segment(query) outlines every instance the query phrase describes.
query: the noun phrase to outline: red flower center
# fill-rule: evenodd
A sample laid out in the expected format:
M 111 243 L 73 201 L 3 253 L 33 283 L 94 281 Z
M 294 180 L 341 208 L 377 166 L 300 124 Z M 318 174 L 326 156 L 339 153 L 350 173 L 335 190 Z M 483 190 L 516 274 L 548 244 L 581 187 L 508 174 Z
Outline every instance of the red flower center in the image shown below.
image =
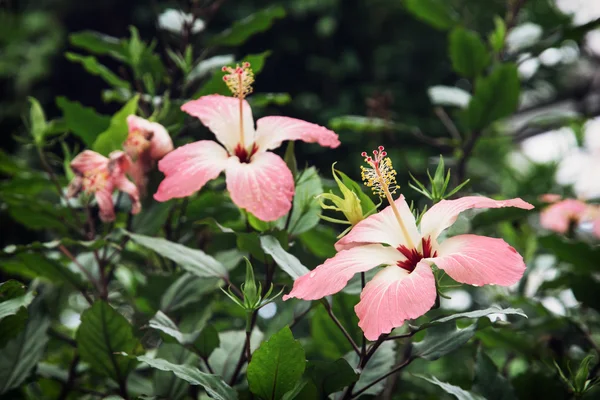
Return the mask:
M 420 252 L 416 249 L 410 249 L 403 245 L 397 246 L 397 250 L 406 257 L 406 260 L 396 262 L 398 266 L 410 272 L 411 272 L 415 269 L 418 262 L 425 258 L 436 257 L 438 252 L 433 252 L 432 245 L 430 236 L 427 239 L 423 238 L 421 239 L 422 247 L 422 251 Z
M 252 157 L 258 150 L 257 144 L 253 144 L 249 152 L 246 148 L 242 147 L 239 143 L 235 148 L 233 152 L 233 155 L 237 156 L 239 159 L 241 163 L 248 163 L 250 162 Z

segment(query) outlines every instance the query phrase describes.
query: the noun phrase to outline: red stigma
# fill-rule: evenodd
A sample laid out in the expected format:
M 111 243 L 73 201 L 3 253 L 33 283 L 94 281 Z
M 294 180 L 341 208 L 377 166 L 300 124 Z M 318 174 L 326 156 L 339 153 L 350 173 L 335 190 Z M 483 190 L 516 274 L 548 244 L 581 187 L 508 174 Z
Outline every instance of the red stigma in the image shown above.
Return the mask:
M 253 144 L 251 149 L 250 152 L 249 152 L 239 144 L 234 148 L 233 155 L 237 156 L 239 159 L 241 163 L 248 163 L 250 162 L 252 157 L 258 150 L 258 146 L 255 144 Z

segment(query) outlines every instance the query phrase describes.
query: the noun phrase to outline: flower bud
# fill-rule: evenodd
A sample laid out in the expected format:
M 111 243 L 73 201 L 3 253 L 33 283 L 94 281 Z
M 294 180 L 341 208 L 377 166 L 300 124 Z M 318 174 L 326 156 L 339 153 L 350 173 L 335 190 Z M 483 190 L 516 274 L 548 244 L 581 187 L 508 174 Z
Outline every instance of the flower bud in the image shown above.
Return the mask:
M 357 194 L 343 183 L 334 170 L 335 162 L 332 166 L 332 174 L 341 192 L 343 197 L 341 197 L 332 193 L 326 193 L 316 196 L 322 208 L 342 212 L 347 220 L 336 219 L 324 216 L 320 217 L 325 220 L 336 223 L 347 224 L 353 226 L 364 219 L 367 216 L 363 214 L 363 210 L 361 205 L 361 201 Z M 324 200 L 328 200 L 334 205 L 327 205 Z

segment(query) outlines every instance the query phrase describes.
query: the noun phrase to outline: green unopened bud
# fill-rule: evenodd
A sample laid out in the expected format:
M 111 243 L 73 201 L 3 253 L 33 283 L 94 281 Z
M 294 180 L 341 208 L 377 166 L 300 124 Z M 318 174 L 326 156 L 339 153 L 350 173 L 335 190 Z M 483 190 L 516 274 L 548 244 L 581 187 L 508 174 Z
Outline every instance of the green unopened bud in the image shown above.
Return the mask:
M 316 196 L 322 208 L 328 210 L 332 210 L 342 212 L 347 220 L 336 219 L 324 216 L 320 217 L 326 221 L 354 226 L 355 225 L 366 217 L 363 213 L 360 199 L 356 193 L 346 186 L 338 176 L 335 169 L 334 170 L 335 162 L 332 166 L 332 174 L 341 192 L 343 197 L 338 196 L 332 193 L 326 193 Z M 334 205 L 329 205 L 325 203 L 325 200 L 329 200 Z
M 255 278 L 252 266 L 249 260 L 245 257 L 246 265 L 246 276 L 244 284 L 242 284 L 241 289 L 244 296 L 244 301 L 246 308 L 250 309 L 254 309 L 260 303 L 261 297 L 261 287 L 260 282 L 258 286 L 256 284 Z

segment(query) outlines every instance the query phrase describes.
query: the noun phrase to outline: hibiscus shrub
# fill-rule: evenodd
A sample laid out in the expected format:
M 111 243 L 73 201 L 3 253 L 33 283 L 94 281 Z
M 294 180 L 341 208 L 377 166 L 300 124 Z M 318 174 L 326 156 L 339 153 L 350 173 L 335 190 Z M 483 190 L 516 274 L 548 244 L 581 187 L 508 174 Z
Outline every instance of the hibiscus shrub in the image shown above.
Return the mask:
M 406 11 L 447 34 L 452 69 L 472 91 L 438 86 L 429 90 L 449 137 L 430 136 L 410 127 L 411 134 L 441 154 L 433 171 L 409 170 L 400 150 L 384 143 L 391 132 L 407 130 L 390 116 L 338 116 L 328 126 L 272 113 L 282 96 L 252 92 L 270 52 L 248 55 L 217 69 L 218 57 L 205 60 L 205 48 L 239 45 L 286 14 L 280 6 L 260 11 L 205 41 L 189 42 L 189 38 L 206 27 L 198 15 L 167 11 L 160 19 L 181 34 L 181 51 L 144 42 L 134 27 L 129 38 L 120 39 L 89 31 L 73 33 L 69 41 L 84 54 L 68 52 L 66 57 L 105 81 L 104 98 L 122 105 L 111 117 L 64 97 L 56 98 L 63 117 L 49 121 L 40 103 L 31 97 L 22 151 L 36 155 L 37 161 L 1 152 L 0 216 L 23 228 L 34 241 L 24 242 L 3 229 L 7 244 L 0 252 L 0 396 L 9 399 L 347 399 L 543 399 L 599 398 L 598 284 L 600 217 L 598 169 L 598 131 L 593 122 L 581 123 L 585 144 L 544 177 L 537 168 L 519 171 L 506 160 L 513 147 L 501 123 L 518 110 L 521 87 L 516 61 L 520 58 L 506 38 L 515 27 L 525 1 L 509 1 L 505 20 L 498 17 L 486 43 L 482 34 L 464 27 L 446 1 L 405 0 Z M 382 141 L 375 150 L 361 153 L 352 137 L 372 134 Z M 294 140 L 313 152 L 306 165 L 297 162 Z M 114 59 L 127 73 L 119 75 L 100 63 L 98 56 Z M 340 162 L 321 172 L 312 164 L 323 155 Z M 168 73 L 166 65 L 176 66 L 177 74 Z

